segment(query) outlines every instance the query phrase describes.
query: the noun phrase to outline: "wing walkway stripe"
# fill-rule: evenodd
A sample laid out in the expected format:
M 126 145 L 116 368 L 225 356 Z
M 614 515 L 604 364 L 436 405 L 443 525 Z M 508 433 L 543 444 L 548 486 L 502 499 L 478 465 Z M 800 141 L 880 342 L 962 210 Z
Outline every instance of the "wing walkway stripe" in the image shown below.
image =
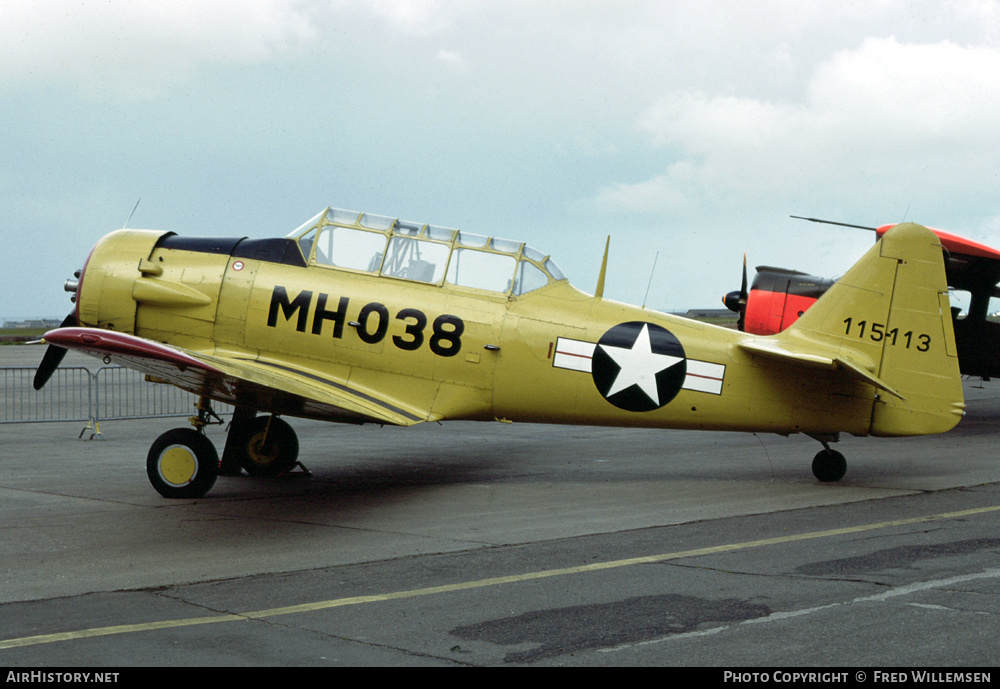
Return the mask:
M 127 625 L 111 626 L 59 633 L 0 640 L 0 650 L 63 641 L 227 622 L 244 621 L 311 612 L 347 606 L 406 599 L 584 573 L 602 571 L 692 557 L 723 553 L 774 545 L 864 532 L 942 520 L 954 519 L 1000 511 L 1000 505 L 881 522 L 729 544 L 554 569 L 385 593 L 341 598 L 243 613 L 233 613 Z

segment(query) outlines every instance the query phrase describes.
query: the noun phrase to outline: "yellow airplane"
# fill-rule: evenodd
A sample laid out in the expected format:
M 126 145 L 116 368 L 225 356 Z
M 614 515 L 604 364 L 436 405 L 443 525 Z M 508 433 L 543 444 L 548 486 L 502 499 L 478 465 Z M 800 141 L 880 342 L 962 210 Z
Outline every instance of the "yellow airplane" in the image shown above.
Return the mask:
M 844 456 L 828 447 L 840 434 L 902 436 L 947 432 L 962 418 L 964 408 L 940 240 L 924 227 L 906 223 L 891 230 L 794 325 L 775 336 L 757 336 L 603 299 L 607 246 L 595 296 L 573 287 L 548 255 L 519 242 L 374 215 L 328 208 L 282 239 L 188 238 L 162 231 L 120 230 L 101 238 L 68 290 L 75 291 L 75 309 L 61 327 L 43 336 L 50 346 L 36 374 L 35 388 L 42 387 L 69 348 L 144 372 L 150 381 L 175 385 L 200 397 L 193 427 L 174 429 L 156 439 L 147 456 L 147 473 L 155 489 L 166 497 L 189 498 L 206 495 L 220 474 L 278 475 L 297 464 L 298 443 L 293 430 L 279 415 L 341 422 L 410 425 L 428 421 L 469 420 L 697 429 L 808 434 L 824 444 L 812 465 L 819 481 L 838 481 L 846 471 Z M 213 416 L 211 400 L 236 406 L 222 458 L 203 431 Z

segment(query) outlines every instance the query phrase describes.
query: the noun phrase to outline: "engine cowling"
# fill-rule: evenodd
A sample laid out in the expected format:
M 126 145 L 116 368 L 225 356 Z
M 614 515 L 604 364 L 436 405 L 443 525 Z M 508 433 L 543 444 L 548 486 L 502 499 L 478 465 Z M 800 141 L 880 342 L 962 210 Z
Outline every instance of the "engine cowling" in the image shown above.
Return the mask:
M 743 329 L 749 333 L 767 335 L 778 333 L 792 324 L 826 291 L 833 285 L 834 280 L 810 275 L 796 271 L 772 267 L 760 266 L 747 296 Z

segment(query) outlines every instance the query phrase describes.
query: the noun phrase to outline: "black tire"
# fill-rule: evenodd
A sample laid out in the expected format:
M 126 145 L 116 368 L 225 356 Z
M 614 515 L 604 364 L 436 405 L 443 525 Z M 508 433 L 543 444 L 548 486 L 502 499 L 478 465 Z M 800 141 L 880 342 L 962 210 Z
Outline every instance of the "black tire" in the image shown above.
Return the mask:
M 297 461 L 299 447 L 297 437 L 293 428 L 281 418 L 275 416 L 261 415 L 253 420 L 248 438 L 246 450 L 241 459 L 241 466 L 252 477 L 274 477 L 293 469 Z
M 147 456 L 147 474 L 153 487 L 164 497 L 186 499 L 203 497 L 213 486 L 218 475 L 219 461 L 217 450 L 208 438 L 192 428 L 178 428 L 166 432 L 157 438 L 152 445 Z
M 836 482 L 843 478 L 846 472 L 847 466 L 846 460 L 842 454 L 834 450 L 824 449 L 815 456 L 812 465 L 812 470 L 816 478 L 822 482 Z

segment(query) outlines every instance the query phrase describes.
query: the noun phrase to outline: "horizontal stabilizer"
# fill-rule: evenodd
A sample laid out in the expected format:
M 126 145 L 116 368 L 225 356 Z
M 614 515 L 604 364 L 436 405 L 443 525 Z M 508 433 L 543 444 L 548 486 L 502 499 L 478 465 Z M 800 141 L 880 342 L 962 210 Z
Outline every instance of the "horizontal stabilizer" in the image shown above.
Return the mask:
M 843 370 L 846 374 L 887 392 L 903 400 L 903 396 L 896 390 L 860 365 L 853 363 L 842 357 L 831 357 L 801 352 L 791 351 L 782 347 L 778 342 L 760 340 L 741 343 L 740 348 L 752 353 L 769 358 L 782 361 L 831 370 Z

